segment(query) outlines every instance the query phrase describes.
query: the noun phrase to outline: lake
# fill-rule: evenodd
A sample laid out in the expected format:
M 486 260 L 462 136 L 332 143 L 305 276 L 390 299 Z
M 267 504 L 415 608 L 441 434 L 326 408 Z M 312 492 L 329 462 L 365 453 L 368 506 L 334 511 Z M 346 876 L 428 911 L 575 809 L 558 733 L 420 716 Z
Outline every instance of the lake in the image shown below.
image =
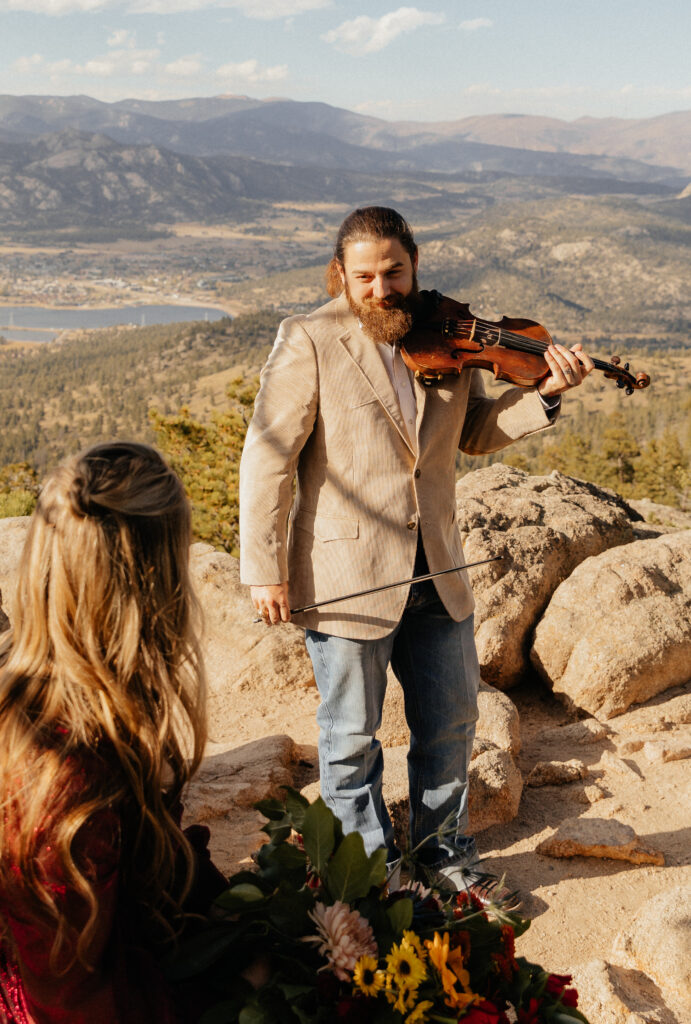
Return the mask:
M 139 326 L 201 320 L 214 321 L 227 315 L 217 308 L 180 305 L 131 305 L 119 307 L 97 308 L 64 308 L 54 309 L 30 306 L 0 306 L 0 334 L 10 341 L 45 342 L 53 340 L 60 331 L 71 329 L 90 329 L 132 324 Z

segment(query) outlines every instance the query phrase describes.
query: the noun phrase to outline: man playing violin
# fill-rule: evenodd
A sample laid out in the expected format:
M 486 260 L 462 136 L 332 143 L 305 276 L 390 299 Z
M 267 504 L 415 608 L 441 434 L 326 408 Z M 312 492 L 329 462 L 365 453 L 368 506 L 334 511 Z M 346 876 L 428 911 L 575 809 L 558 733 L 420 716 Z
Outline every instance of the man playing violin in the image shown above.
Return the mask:
M 284 319 L 264 370 L 242 458 L 240 490 L 241 580 L 250 585 L 252 601 L 267 625 L 290 621 L 290 608 L 464 564 L 455 511 L 455 457 L 458 449 L 474 454 L 495 452 L 521 437 L 550 427 L 558 414 L 562 392 L 579 385 L 594 365 L 580 347 L 549 346 L 544 355 L 550 372 L 535 389 L 509 388 L 496 398 L 487 398 L 479 369 L 466 369 L 427 388 L 408 370 L 399 347 L 429 293 L 417 291 L 418 251 L 409 225 L 395 210 L 369 206 L 352 212 L 341 225 L 326 280 L 332 301 L 309 314 Z M 468 835 L 467 778 L 475 727 L 480 674 L 474 640 L 472 592 L 465 572 L 449 573 L 429 581 L 318 607 L 293 617 L 304 629 L 321 701 L 318 712 L 321 795 L 343 822 L 344 832 L 360 831 L 368 853 L 383 846 L 392 872 L 401 858 L 382 794 L 382 749 L 377 740 L 389 663 L 402 686 L 410 738 L 408 758 L 411 846 L 431 837 L 419 852 L 423 880 L 452 889 L 472 884 L 478 858 L 474 839 Z M 452 832 L 439 835 L 441 824 L 453 819 Z

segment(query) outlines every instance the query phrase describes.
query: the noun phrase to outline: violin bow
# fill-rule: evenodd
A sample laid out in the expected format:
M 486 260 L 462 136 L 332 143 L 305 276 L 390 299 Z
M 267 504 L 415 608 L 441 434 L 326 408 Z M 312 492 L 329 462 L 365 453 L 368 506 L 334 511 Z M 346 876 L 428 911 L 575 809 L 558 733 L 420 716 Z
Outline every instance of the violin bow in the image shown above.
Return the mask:
M 501 560 L 503 556 L 495 556 L 489 558 L 439 571 L 433 572 L 387 584 L 377 586 L 337 597 L 327 599 L 294 609 L 290 609 L 291 615 L 305 612 L 315 608 L 384 591 L 398 587 L 426 581 L 449 573 L 456 572 Z M 258 623 L 264 621 L 262 617 L 256 617 L 252 623 Z

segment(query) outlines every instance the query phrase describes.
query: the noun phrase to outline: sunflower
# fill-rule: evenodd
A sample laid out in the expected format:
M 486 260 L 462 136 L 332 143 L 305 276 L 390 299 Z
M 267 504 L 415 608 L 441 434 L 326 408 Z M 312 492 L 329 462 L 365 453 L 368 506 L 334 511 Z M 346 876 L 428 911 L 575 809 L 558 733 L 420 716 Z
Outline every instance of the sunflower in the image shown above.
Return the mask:
M 443 937 L 435 931 L 433 940 L 425 940 L 425 944 L 428 950 L 430 961 L 439 973 L 445 996 L 445 1004 L 454 1009 L 463 1009 L 478 1001 L 479 997 L 470 990 L 469 984 L 470 980 L 468 972 L 463 966 L 463 957 L 460 949 L 449 950 L 449 933 L 445 932 Z M 458 991 L 457 982 L 461 985 L 463 991 Z
M 425 1024 L 428 1020 L 427 1011 L 434 1007 L 433 1001 L 425 1000 L 419 1003 L 405 1019 L 405 1024 Z
M 401 942 L 401 947 L 412 949 L 420 960 L 423 962 L 427 959 L 427 953 L 417 933 L 411 930 L 404 930 Z
M 387 966 L 386 971 L 395 985 L 401 988 L 416 989 L 427 974 L 424 964 L 413 947 L 404 941 L 399 944 L 393 944 L 390 952 L 386 957 Z
M 377 960 L 373 957 L 365 955 L 359 958 L 354 968 L 353 975 L 354 989 L 369 997 L 375 997 L 385 985 L 385 973 L 378 969 Z

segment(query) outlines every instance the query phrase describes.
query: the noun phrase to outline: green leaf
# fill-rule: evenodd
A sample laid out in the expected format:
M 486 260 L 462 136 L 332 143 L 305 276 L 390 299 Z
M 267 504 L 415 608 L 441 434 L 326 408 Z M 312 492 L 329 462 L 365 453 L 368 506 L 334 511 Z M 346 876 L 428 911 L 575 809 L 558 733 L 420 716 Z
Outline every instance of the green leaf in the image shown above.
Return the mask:
M 254 1002 L 244 1007 L 241 1011 L 238 1018 L 239 1024 L 275 1024 L 275 1017 L 257 1003 Z
M 305 815 L 307 809 L 310 805 L 308 800 L 298 791 L 290 787 L 286 786 L 282 787 L 286 793 L 285 804 L 287 815 L 290 819 L 294 828 L 297 832 L 302 833 Z
M 289 817 L 285 815 L 279 820 L 274 819 L 269 821 L 260 829 L 269 836 L 271 841 L 276 844 L 285 842 L 290 836 L 292 832 L 292 826 Z
M 277 983 L 276 987 L 281 990 L 288 1001 L 291 1001 L 298 998 L 302 995 L 308 994 L 314 992 L 314 985 L 305 985 L 285 983 Z
M 221 908 L 232 913 L 240 912 L 249 909 L 254 909 L 261 903 L 266 901 L 267 897 L 258 886 L 248 883 L 241 883 L 230 888 L 220 895 L 215 902 Z
M 284 879 L 296 888 L 303 886 L 306 879 L 306 853 L 295 845 L 288 843 L 277 845 L 269 843 L 261 847 L 257 854 L 257 862 L 259 866 L 261 878 L 264 884 L 269 885 L 274 889 Z
M 386 866 L 387 851 L 383 848 L 373 851 L 369 858 L 370 868 L 370 886 L 380 886 L 385 882 L 387 873 Z
M 347 903 L 367 895 L 372 885 L 372 866 L 365 852 L 362 836 L 355 831 L 345 836 L 328 865 L 328 870 L 325 878 L 328 891 L 334 900 L 340 900 Z
M 284 882 L 272 898 L 267 908 L 267 918 L 273 926 L 285 936 L 291 936 L 299 939 L 310 930 L 309 925 L 308 913 L 313 907 L 315 902 L 313 890 L 304 887 L 296 891 Z
M 184 943 L 166 965 L 166 975 L 177 980 L 182 980 L 200 974 L 221 957 L 228 949 L 234 945 L 238 937 L 242 933 L 242 929 L 234 928 L 230 925 L 224 924 L 208 929 L 193 937 Z
M 231 999 L 222 1001 L 206 1011 L 200 1019 L 199 1024 L 234 1024 L 238 1019 L 238 1015 L 244 1001 L 253 991 L 250 985 L 242 979 L 237 978 L 237 984 L 238 990 Z
M 256 871 L 242 870 L 231 876 L 228 880 L 228 888 L 232 888 L 237 885 L 246 883 L 259 886 L 266 893 L 271 891 L 271 888 L 267 885 Z
M 334 815 L 320 796 L 305 811 L 302 832 L 305 851 L 312 865 L 320 876 L 324 873 L 327 862 L 332 853 L 334 846 Z
M 413 915 L 413 902 L 409 899 L 406 898 L 398 900 L 388 907 L 386 912 L 394 932 L 398 938 L 404 930 L 409 929 L 412 923 Z
M 285 805 L 281 802 L 273 798 L 256 802 L 254 805 L 255 809 L 271 820 L 281 820 L 285 815 Z

